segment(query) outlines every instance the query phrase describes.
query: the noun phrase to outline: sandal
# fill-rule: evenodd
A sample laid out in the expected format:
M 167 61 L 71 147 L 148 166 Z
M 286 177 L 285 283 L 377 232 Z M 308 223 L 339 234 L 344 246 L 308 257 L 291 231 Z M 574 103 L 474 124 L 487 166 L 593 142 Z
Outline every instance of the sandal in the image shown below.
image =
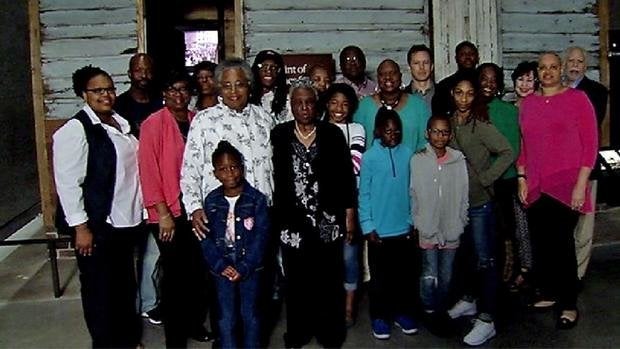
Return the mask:
M 577 310 L 565 310 L 561 312 L 561 314 L 558 319 L 557 324 L 558 329 L 570 329 L 574 328 L 577 324 L 578 323 L 579 315 Z
M 529 272 L 527 269 L 521 268 L 520 273 L 515 276 L 509 286 L 509 291 L 512 292 L 518 292 L 527 287 L 528 286 Z

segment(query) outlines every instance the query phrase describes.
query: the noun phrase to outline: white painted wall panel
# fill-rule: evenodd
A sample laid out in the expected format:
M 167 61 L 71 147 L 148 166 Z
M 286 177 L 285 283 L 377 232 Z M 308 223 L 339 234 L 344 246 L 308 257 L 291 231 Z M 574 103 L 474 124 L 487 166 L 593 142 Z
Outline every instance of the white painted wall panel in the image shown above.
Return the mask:
M 82 100 L 74 96 L 72 89 L 71 75 L 76 69 L 89 64 L 100 67 L 110 73 L 119 92 L 126 90 L 128 78 L 126 74 L 128 62 L 132 53 L 137 51 L 136 4 L 135 0 L 40 0 L 42 74 L 44 86 L 46 118 L 70 118 L 82 104 Z
M 403 10 L 418 9 L 424 7 L 428 0 L 384 0 L 380 1 L 374 0 L 341 0 L 337 1 L 331 0 L 318 0 L 304 1 L 302 6 L 295 1 L 287 0 L 244 0 L 244 7 L 250 11 L 275 10 L 279 10 L 298 9 L 302 7 L 309 10 L 318 9 L 369 9 L 373 10 L 388 9 L 399 9 Z
M 294 2 L 286 0 L 263 1 L 259 0 L 244 0 L 246 58 L 251 62 L 258 52 L 265 49 L 273 49 L 282 53 L 331 53 L 336 61 L 336 68 L 339 69 L 337 60 L 340 50 L 347 45 L 357 45 L 363 49 L 367 57 L 367 71 L 373 77 L 377 66 L 384 58 L 391 58 L 399 63 L 403 72 L 403 79 L 406 83 L 410 76 L 406 62 L 406 53 L 413 44 L 429 44 L 428 25 L 428 1 L 422 0 L 409 1 L 399 0 L 380 1 L 358 0 L 335 1 L 331 0 L 314 0 L 302 2 Z
M 512 83 L 510 75 L 518 63 L 524 60 L 536 60 L 540 53 L 546 51 L 554 51 L 560 53 L 570 46 L 580 46 L 586 49 L 590 55 L 588 76 L 598 79 L 599 73 L 599 49 L 600 45 L 599 32 L 599 20 L 596 13 L 596 0 L 547 0 L 543 1 L 529 0 L 498 0 L 502 26 L 501 42 L 503 49 L 502 59 L 506 77 L 506 86 L 512 89 Z

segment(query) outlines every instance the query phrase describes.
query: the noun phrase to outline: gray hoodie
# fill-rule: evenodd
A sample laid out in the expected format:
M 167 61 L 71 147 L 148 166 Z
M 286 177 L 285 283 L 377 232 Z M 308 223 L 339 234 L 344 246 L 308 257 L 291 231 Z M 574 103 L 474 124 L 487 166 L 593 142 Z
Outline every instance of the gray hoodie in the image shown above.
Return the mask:
M 431 146 L 427 143 L 426 148 L 416 153 L 411 159 L 410 164 L 411 170 L 410 191 L 412 215 L 415 226 L 419 233 L 420 246 L 436 245 L 453 248 L 458 246 L 460 236 L 463 232 L 468 220 L 468 177 L 465 156 L 459 151 L 447 146 L 446 150 L 449 156 L 446 162 L 440 165 L 437 161 L 437 157 Z

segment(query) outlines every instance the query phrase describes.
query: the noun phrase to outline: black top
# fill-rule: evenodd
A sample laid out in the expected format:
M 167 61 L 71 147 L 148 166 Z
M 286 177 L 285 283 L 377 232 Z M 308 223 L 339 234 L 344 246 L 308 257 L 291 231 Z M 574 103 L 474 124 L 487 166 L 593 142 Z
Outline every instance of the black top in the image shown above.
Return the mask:
M 161 97 L 150 97 L 149 103 L 140 103 L 134 100 L 128 90 L 117 97 L 114 107 L 115 111 L 129 122 L 131 129 L 131 133 L 139 139 L 139 129 L 142 122 L 150 115 L 163 107 L 163 102 Z
M 316 200 L 316 216 L 335 220 L 334 224 L 344 233 L 345 217 L 346 209 L 356 207 L 356 185 L 350 153 L 342 132 L 337 126 L 324 122 L 317 123 L 316 136 L 314 143 L 308 151 L 310 156 L 299 156 L 299 142 L 294 133 L 294 120 L 276 126 L 271 132 L 271 140 L 273 148 L 274 182 L 274 209 L 277 220 L 274 225 L 279 232 L 286 229 L 306 235 L 311 234 L 301 241 L 327 241 L 320 228 L 318 232 L 312 225 L 307 224 L 308 220 L 306 216 L 308 210 L 300 205 L 298 181 L 303 177 L 295 167 L 302 166 L 309 166 L 311 175 L 318 186 L 318 191 L 312 195 Z M 317 222 L 319 226 L 325 223 Z
M 190 127 L 190 123 L 189 120 L 183 121 L 176 120 L 178 126 L 182 136 L 185 142 L 186 142 L 188 135 Z
M 598 125 L 600 127 L 605 116 L 607 103 L 608 93 L 606 87 L 599 83 L 584 76 L 580 83 L 576 87 L 576 88 L 585 92 L 593 106 L 596 114 Z

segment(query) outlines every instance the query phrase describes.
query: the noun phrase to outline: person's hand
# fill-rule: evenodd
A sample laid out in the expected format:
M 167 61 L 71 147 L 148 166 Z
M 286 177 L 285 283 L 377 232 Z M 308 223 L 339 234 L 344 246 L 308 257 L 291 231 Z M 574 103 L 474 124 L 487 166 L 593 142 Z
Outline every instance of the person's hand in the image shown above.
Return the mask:
M 91 256 L 93 252 L 94 248 L 93 239 L 93 235 L 89 228 L 87 227 L 86 222 L 75 227 L 76 232 L 75 245 L 75 249 L 77 253 L 83 256 Z
M 197 209 L 191 214 L 193 231 L 198 240 L 202 240 L 206 238 L 206 233 L 209 231 L 206 225 L 208 221 L 203 209 Z
M 518 178 L 518 197 L 521 203 L 525 205 L 527 204 L 528 189 L 526 179 L 524 178 Z
M 377 231 L 372 231 L 371 233 L 367 235 L 367 238 L 370 243 L 377 244 L 381 244 L 382 242 L 382 240 L 381 240 L 376 232 Z
M 580 185 L 578 182 L 573 189 L 571 199 L 571 208 L 574 210 L 579 211 L 582 209 L 585 202 L 586 186 L 584 185 Z
M 221 274 L 223 276 L 227 278 L 228 278 L 229 281 L 234 282 L 238 281 L 240 279 L 240 275 L 237 270 L 233 267 L 231 266 L 227 266 Z
M 175 232 L 175 223 L 172 215 L 169 213 L 165 215 L 159 217 L 159 239 L 164 242 L 169 242 L 173 239 Z

